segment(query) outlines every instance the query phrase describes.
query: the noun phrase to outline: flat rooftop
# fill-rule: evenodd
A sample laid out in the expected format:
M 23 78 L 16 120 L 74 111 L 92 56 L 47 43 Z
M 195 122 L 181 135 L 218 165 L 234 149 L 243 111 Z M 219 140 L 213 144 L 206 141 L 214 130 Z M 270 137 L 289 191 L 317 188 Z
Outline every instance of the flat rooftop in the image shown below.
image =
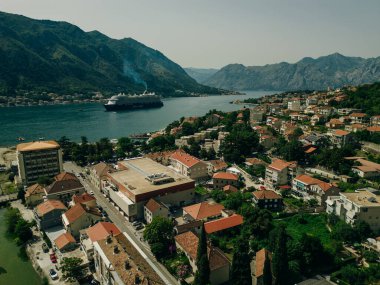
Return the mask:
M 380 207 L 380 196 L 374 194 L 366 190 L 360 190 L 360 191 L 353 193 L 341 193 L 341 195 L 345 196 L 348 200 L 356 204 L 361 206 L 372 207 Z
M 171 169 L 156 162 L 149 158 L 143 157 L 145 158 L 134 158 L 119 162 L 119 167 L 120 171 L 108 174 L 112 181 L 118 185 L 121 192 L 128 192 L 127 195 L 131 200 L 136 201 L 135 197 L 140 195 L 171 188 L 175 189 L 186 184 L 188 184 L 187 190 L 194 186 L 194 180 L 180 174 Z
M 107 258 L 108 262 L 112 265 L 112 269 L 116 272 L 121 281 L 125 284 L 136 284 L 136 279 L 139 279 L 140 284 L 145 285 L 164 285 L 164 283 L 158 275 L 130 242 L 123 233 L 119 234 L 119 235 L 95 242 L 101 248 L 103 256 Z

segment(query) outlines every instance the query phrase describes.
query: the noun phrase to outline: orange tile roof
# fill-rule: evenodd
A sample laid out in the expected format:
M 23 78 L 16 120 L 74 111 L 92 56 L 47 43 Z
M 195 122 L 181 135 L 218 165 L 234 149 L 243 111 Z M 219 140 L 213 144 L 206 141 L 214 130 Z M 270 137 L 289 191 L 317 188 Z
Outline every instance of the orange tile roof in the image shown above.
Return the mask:
M 75 204 L 81 203 L 85 203 L 87 202 L 96 200 L 96 198 L 95 197 L 91 195 L 86 192 L 80 195 L 73 195 L 73 200 Z
M 73 236 L 69 233 L 62 233 L 58 238 L 54 240 L 54 242 L 59 250 L 60 250 L 71 243 L 76 243 L 76 241 Z
M 258 199 L 281 199 L 282 197 L 282 196 L 271 190 L 261 190 L 257 191 L 254 191 L 252 194 Z
M 32 195 L 43 193 L 45 193 L 44 191 L 44 187 L 37 183 L 35 184 L 34 184 L 28 187 L 26 192 L 25 193 L 25 197 L 28 197 Z
M 329 119 L 331 120 L 327 123 L 331 124 L 340 125 L 341 125 L 345 124 L 338 119 Z
M 226 172 L 218 172 L 214 174 L 212 178 L 214 179 L 218 179 L 233 180 L 238 180 L 238 176 L 232 173 Z
M 191 167 L 200 162 L 200 160 L 199 159 L 188 154 L 182 151 L 175 151 L 171 156 L 171 158 L 180 162 L 188 167 Z
M 282 171 L 284 169 L 288 167 L 292 164 L 292 162 L 288 162 L 280 159 L 277 159 L 273 161 L 272 162 L 268 167 L 272 168 L 273 169 L 278 171 Z
M 204 201 L 206 202 L 204 202 L 192 205 L 185 207 L 183 207 L 183 211 L 190 215 L 192 217 L 196 220 L 201 220 L 206 218 L 220 215 L 222 210 L 224 209 L 224 206 L 220 204 L 211 202 Z
M 147 203 L 145 206 L 149 211 L 153 213 L 160 209 L 161 205 L 155 200 L 151 198 Z
M 83 206 L 82 204 L 76 204 L 67 211 L 64 214 L 69 222 L 69 223 L 73 223 L 74 222 L 84 214 L 86 213 L 86 211 Z
M 210 164 L 213 166 L 213 167 L 215 171 L 222 170 L 222 169 L 226 169 L 228 167 L 227 163 L 221 160 L 210 160 L 206 162 Z
M 60 148 L 60 146 L 57 142 L 53 141 L 34 141 L 36 142 L 22 143 L 17 145 L 17 151 L 22 151 L 20 152 L 27 151 L 32 151 L 48 149 L 56 149 Z
M 238 190 L 235 186 L 231 185 L 226 185 L 223 187 L 223 191 L 227 193 L 234 193 L 238 192 Z
M 91 241 L 93 242 L 107 238 L 111 234 L 115 236 L 121 233 L 121 232 L 117 226 L 112 223 L 108 222 L 100 222 L 95 225 L 87 229 L 86 232 Z
M 266 258 L 268 258 L 268 256 L 271 260 L 270 252 L 264 248 L 256 252 L 255 267 L 255 274 L 256 278 L 262 276 L 264 272 L 264 266 Z
M 208 222 L 207 221 L 204 225 L 206 233 L 210 234 L 216 232 L 220 231 L 234 227 L 241 225 L 243 222 L 243 218 L 242 216 L 237 214 L 233 214 L 233 215 Z
M 98 176 L 100 177 L 106 175 L 108 171 L 111 171 L 112 170 L 106 163 L 102 162 L 99 163 L 92 167 L 93 168 Z
M 365 117 L 368 115 L 365 113 L 353 113 L 348 116 L 350 117 L 355 117 L 356 118 L 361 117 Z
M 73 173 L 67 172 L 64 172 L 60 173 L 53 178 L 57 181 L 74 180 L 79 181 L 79 180 Z
M 312 147 L 309 148 L 304 152 L 308 154 L 313 152 L 318 148 Z
M 297 180 L 305 184 L 310 185 L 318 184 L 318 183 L 322 182 L 321 180 L 314 178 L 308 175 L 302 174 L 303 175 L 299 175 L 294 179 Z
M 193 232 L 189 231 L 176 236 L 175 235 L 175 240 L 190 257 L 195 260 L 196 259 L 199 239 Z M 208 254 L 209 260 L 210 270 L 213 271 L 222 267 L 229 265 L 229 261 L 222 251 L 216 247 L 208 246 Z
M 328 182 L 320 181 L 322 182 L 318 183 L 318 185 L 322 190 L 323 191 L 325 192 L 334 187 L 331 183 L 326 183 Z
M 380 132 L 380 126 L 372 126 L 370 127 L 369 127 L 366 129 L 370 132 Z
M 351 133 L 343 130 L 335 130 L 333 134 L 337 136 L 345 136 Z
M 61 201 L 57 200 L 48 200 L 40 204 L 36 207 L 37 214 L 40 216 L 43 216 L 51 211 L 56 210 L 66 210 L 67 208 Z

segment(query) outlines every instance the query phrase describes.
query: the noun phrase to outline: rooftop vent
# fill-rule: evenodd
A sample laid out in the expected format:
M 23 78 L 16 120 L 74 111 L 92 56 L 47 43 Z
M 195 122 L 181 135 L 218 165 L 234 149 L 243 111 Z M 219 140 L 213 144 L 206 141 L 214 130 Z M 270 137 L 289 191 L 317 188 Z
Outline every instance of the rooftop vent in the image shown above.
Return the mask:
M 120 252 L 118 247 L 116 244 L 114 247 L 114 254 L 118 254 Z

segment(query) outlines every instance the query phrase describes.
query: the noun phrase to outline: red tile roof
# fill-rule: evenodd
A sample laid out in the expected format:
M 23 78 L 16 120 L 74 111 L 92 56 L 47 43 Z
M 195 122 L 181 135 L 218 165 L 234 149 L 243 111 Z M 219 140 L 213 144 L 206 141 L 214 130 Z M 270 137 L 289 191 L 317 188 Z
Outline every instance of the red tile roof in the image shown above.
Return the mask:
M 226 185 L 223 187 L 223 191 L 227 193 L 227 194 L 230 193 L 234 193 L 238 192 L 238 190 L 235 186 L 231 185 Z
M 323 181 L 320 180 L 315 178 L 314 178 L 308 175 L 302 174 L 303 175 L 299 175 L 294 179 L 297 180 L 305 184 L 310 185 L 317 184 Z
M 108 222 L 100 222 L 95 225 L 87 229 L 86 232 L 89 237 L 91 240 L 93 242 L 107 238 L 111 234 L 115 236 L 121 233 L 117 226 L 112 223 Z
M 343 130 L 335 130 L 333 134 L 337 136 L 345 136 L 351 133 Z
M 28 187 L 26 192 L 25 193 L 25 197 L 29 197 L 29 196 L 38 194 L 42 193 L 46 193 L 44 191 L 44 187 L 37 183 L 35 184 L 34 184 Z
M 59 174 L 57 175 L 56 175 L 54 179 L 57 181 L 73 180 L 78 181 L 80 180 L 72 173 L 67 172 L 63 172 Z
M 175 240 L 190 257 L 194 260 L 196 259 L 199 239 L 193 232 L 189 231 L 176 236 L 175 235 Z M 209 260 L 210 270 L 213 271 L 225 266 L 229 265 L 229 261 L 228 259 L 221 250 L 215 247 L 208 246 L 208 254 Z
M 73 195 L 73 200 L 75 204 L 82 203 L 84 203 L 95 200 L 97 199 L 95 197 L 91 195 L 86 192 L 81 195 Z
M 241 225 L 243 222 L 243 218 L 242 216 L 237 214 L 233 214 L 233 215 L 208 222 L 207 221 L 204 225 L 206 233 L 210 234 L 216 232 L 220 231 L 234 227 Z
M 188 154 L 182 151 L 176 151 L 171 155 L 171 159 L 172 159 L 176 160 L 185 165 L 188 167 L 191 167 L 200 162 L 200 160 L 199 159 Z
M 281 199 L 282 197 L 282 196 L 271 190 L 261 190 L 251 193 L 258 199 Z
M 366 129 L 370 132 L 380 132 L 380 126 L 372 126 L 370 127 L 369 127 Z
M 270 258 L 271 260 L 270 252 L 264 248 L 256 252 L 255 267 L 255 274 L 256 278 L 262 276 L 264 272 L 264 266 L 266 258 Z
M 213 179 L 218 179 L 233 180 L 237 181 L 238 180 L 238 176 L 232 173 L 226 172 L 218 172 L 213 175 Z
M 62 233 L 58 238 L 54 240 L 54 242 L 59 250 L 63 249 L 63 248 L 71 243 L 76 243 L 76 242 L 73 236 L 69 233 Z
M 151 213 L 153 213 L 160 209 L 161 205 L 156 200 L 152 199 L 150 199 L 145 206 Z
M 66 210 L 67 208 L 61 201 L 57 200 L 48 200 L 40 204 L 36 207 L 36 211 L 39 216 L 43 216 L 51 211 L 56 210 Z
M 279 159 L 277 159 L 273 161 L 272 162 L 268 167 L 272 168 L 273 169 L 279 171 L 281 171 L 286 168 L 292 165 L 293 163 L 294 162 L 289 162 Z
M 220 204 L 216 203 L 210 202 L 205 201 L 205 202 L 200 203 L 189 206 L 183 208 L 183 211 L 190 215 L 192 217 L 196 220 L 201 220 L 206 218 L 220 215 L 222 210 L 224 209 L 224 206 Z
M 349 117 L 362 118 L 367 116 L 367 114 L 365 113 L 353 113 L 349 115 Z
M 73 223 L 74 222 L 80 217 L 87 212 L 85 211 L 84 207 L 80 204 L 77 204 L 72 207 L 66 212 L 64 214 L 69 222 L 69 223 Z

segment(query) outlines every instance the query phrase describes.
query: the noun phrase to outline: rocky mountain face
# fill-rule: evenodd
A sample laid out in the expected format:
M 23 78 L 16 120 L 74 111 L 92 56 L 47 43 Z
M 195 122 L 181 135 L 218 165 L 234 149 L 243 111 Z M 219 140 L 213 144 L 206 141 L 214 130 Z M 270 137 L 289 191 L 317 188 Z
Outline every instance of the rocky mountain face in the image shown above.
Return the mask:
M 231 64 L 224 67 L 204 82 L 204 84 L 214 87 L 235 90 L 279 90 L 283 91 L 294 90 L 322 90 L 328 87 L 340 87 L 346 85 L 359 85 L 365 83 L 370 83 L 380 81 L 380 57 L 366 59 L 358 57 L 347 57 L 335 52 L 335 54 L 321 57 L 315 59 L 307 57 L 294 64 L 284 62 L 276 64 L 271 64 L 263 66 L 245 66 L 241 64 Z
M 208 68 L 197 68 L 187 67 L 189 68 L 184 68 L 188 75 L 195 79 L 197 82 L 203 84 L 201 83 L 205 82 L 213 75 L 218 71 L 218 69 Z
M 66 93 L 101 91 L 110 92 L 141 92 L 147 88 L 164 96 L 186 96 L 193 92 L 200 93 L 219 93 L 217 89 L 201 85 L 188 75 L 183 69 L 160 52 L 144 45 L 131 38 L 127 38 L 119 40 L 112 39 L 96 31 L 90 32 L 85 32 L 76 26 L 65 22 L 58 22 L 46 20 L 35 20 L 22 16 L 0 12 L 0 95 L 12 95 L 18 90 L 45 91 L 49 92 Z

